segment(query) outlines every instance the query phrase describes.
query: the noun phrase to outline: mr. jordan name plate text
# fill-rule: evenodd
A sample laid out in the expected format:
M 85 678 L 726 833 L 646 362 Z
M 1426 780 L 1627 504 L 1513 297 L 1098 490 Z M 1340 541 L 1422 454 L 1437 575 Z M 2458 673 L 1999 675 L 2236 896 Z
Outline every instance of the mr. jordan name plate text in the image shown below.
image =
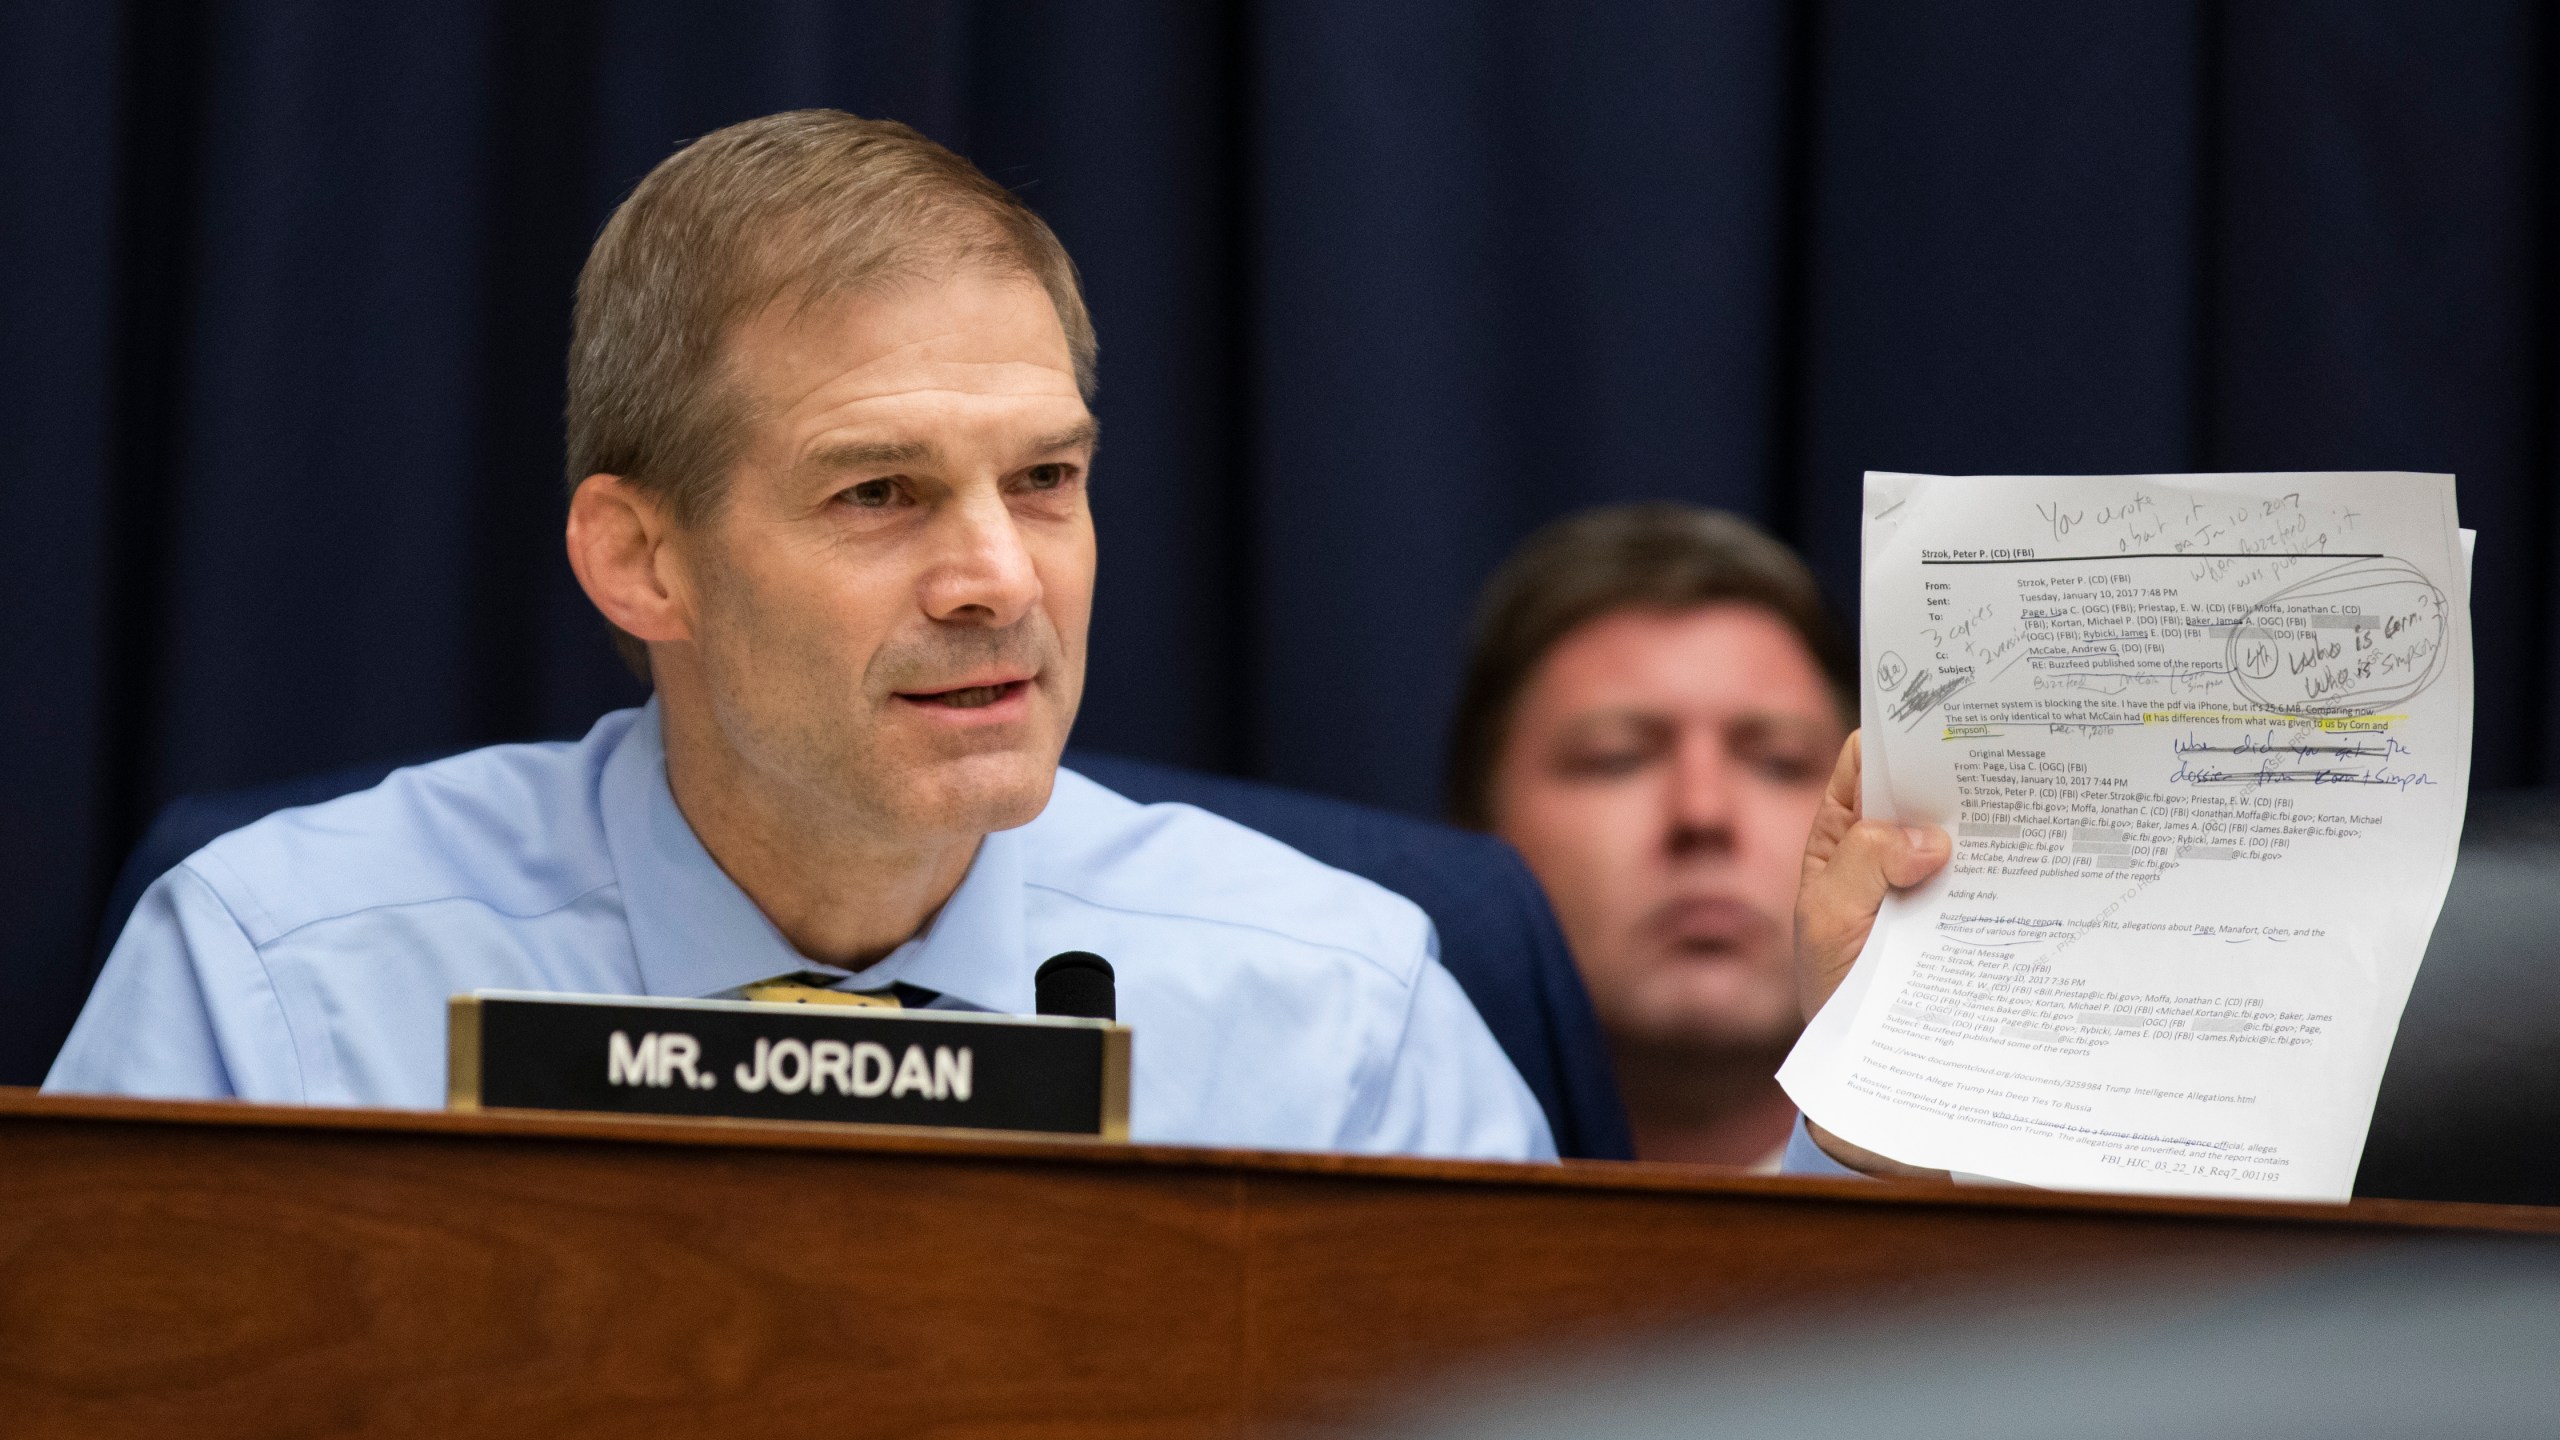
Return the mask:
M 840 1122 L 1127 1138 L 1129 1029 L 1107 1021 L 938 1011 L 484 991 L 453 998 L 450 1005 L 448 1105 L 454 1109 L 521 1108 Z
M 1954 857 L 1932 882 L 1888 901 L 1856 966 L 1780 1075 L 1806 1114 L 1846 1140 L 1912 1164 L 2052 1187 L 2343 1200 L 2349 1193 L 2397 1022 L 2449 882 L 2464 811 L 2473 724 L 2467 560 L 2449 475 L 2328 473 L 2082 477 L 1931 477 L 1873 473 L 1867 478 L 1862 633 L 1863 814 L 1945 827 Z

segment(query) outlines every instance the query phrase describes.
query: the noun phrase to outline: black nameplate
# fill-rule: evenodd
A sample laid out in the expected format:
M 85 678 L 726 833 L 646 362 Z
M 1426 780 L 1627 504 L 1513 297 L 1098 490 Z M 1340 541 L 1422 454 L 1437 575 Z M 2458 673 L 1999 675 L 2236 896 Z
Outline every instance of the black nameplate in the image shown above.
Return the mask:
M 450 1000 L 448 1109 L 516 1108 L 836 1122 L 1127 1138 L 1129 1030 L 1107 1021 L 961 1012 L 483 991 Z

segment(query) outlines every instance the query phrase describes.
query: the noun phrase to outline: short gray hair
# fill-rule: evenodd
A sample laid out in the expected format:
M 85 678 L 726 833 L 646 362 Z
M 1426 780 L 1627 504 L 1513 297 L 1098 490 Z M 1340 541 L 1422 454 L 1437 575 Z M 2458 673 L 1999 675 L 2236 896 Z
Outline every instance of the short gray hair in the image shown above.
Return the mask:
M 567 383 L 567 479 L 572 490 L 591 473 L 611 473 L 665 499 L 679 523 L 695 523 L 717 512 L 725 474 L 744 445 L 746 406 L 725 379 L 726 341 L 736 326 L 787 294 L 809 301 L 899 277 L 976 264 L 1016 271 L 1042 285 L 1059 314 L 1082 391 L 1092 393 L 1097 345 L 1073 264 L 1048 225 L 966 160 L 904 125 L 811 108 L 735 124 L 697 139 L 657 166 L 608 219 L 579 276 Z

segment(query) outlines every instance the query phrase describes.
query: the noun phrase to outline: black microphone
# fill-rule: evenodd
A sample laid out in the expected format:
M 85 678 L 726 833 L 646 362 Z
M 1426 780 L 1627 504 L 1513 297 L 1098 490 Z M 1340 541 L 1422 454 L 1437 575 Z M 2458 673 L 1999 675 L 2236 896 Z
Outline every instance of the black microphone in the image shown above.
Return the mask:
M 1035 975 L 1036 1013 L 1041 1015 L 1116 1020 L 1116 997 L 1114 973 L 1108 961 L 1090 952 L 1070 951 L 1055 955 L 1041 965 Z

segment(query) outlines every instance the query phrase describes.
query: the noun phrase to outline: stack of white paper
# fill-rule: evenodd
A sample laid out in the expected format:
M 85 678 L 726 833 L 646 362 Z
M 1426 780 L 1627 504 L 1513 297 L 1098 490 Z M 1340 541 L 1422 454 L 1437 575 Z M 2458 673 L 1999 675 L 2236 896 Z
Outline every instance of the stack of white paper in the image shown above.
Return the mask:
M 1954 859 L 1930 883 L 1888 900 L 1859 962 L 1781 1069 L 1781 1082 L 1809 1116 L 1847 1141 L 1912 1164 L 2054 1188 L 2342 1199 L 2349 1194 L 2397 1022 L 2449 882 L 2464 813 L 2473 718 L 2466 548 L 2449 475 L 2326 473 L 2110 477 L 1867 477 L 1862 638 L 1863 812 L 1944 826 L 1955 839 Z

